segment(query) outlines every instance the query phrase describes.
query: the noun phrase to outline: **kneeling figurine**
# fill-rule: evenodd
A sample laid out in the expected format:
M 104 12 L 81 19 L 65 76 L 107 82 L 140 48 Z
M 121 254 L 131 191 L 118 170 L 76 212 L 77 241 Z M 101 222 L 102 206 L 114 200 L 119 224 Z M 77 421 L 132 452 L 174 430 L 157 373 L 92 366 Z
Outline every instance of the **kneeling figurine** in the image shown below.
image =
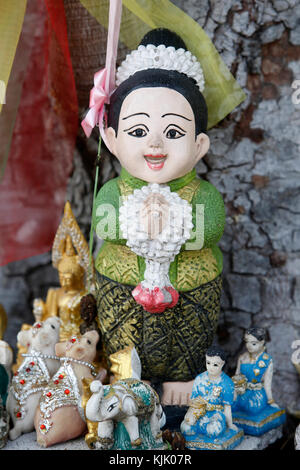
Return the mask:
M 233 406 L 233 421 L 244 430 L 245 434 L 256 436 L 260 436 L 270 430 L 278 427 L 285 422 L 286 417 L 285 410 L 281 409 L 274 401 L 272 393 L 273 362 L 271 356 L 266 351 L 266 329 L 256 327 L 247 330 L 244 338 L 247 351 L 239 356 L 236 373 L 233 379 L 236 385 L 236 397 Z
M 165 423 L 165 415 L 159 401 L 158 395 L 149 385 L 140 380 L 133 378 L 127 378 L 116 382 L 112 385 L 104 385 L 99 381 L 94 381 L 90 384 L 90 388 L 93 394 L 87 403 L 85 411 L 87 419 L 98 422 L 98 440 L 94 446 L 97 449 L 114 449 L 123 450 L 138 449 L 142 450 L 157 449 L 164 449 L 161 428 Z
M 197 376 L 194 382 L 191 398 L 190 406 L 181 425 L 181 431 L 186 441 L 186 448 L 193 450 L 226 450 L 232 449 L 238 445 L 243 439 L 243 431 L 233 424 L 232 417 L 231 407 L 234 397 L 234 383 L 222 370 L 225 363 L 225 353 L 220 348 L 212 347 L 206 351 L 206 366 L 207 370 Z

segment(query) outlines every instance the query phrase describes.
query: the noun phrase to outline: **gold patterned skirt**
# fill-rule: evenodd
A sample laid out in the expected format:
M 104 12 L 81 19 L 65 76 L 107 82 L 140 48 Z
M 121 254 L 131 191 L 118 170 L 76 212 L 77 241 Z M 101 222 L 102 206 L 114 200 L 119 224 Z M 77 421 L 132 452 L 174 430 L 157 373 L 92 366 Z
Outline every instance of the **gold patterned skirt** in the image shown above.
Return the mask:
M 102 337 L 107 358 L 112 354 L 128 346 L 134 345 L 139 355 L 142 366 L 142 379 L 146 380 L 173 381 L 189 381 L 205 370 L 205 352 L 211 344 L 217 327 L 220 310 L 220 300 L 222 285 L 222 280 L 221 276 L 188 292 L 181 292 L 177 305 L 161 314 L 155 314 L 145 311 L 141 305 L 137 304 L 132 295 L 133 287 L 116 282 L 98 273 L 96 292 L 98 311 L 98 322 Z

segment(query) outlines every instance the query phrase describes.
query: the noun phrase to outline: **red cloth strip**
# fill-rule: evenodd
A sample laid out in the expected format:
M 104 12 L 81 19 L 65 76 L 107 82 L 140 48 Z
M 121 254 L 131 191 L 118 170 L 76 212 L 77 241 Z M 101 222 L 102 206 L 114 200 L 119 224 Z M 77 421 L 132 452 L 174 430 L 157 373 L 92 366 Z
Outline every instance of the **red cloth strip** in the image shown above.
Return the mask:
M 67 36 L 67 28 L 63 0 L 30 0 L 35 2 L 36 16 L 30 20 L 35 22 L 31 32 L 35 36 L 34 43 L 25 74 L 21 99 L 15 124 L 9 156 L 3 180 L 0 186 L 0 265 L 49 251 L 62 215 L 68 178 L 71 172 L 75 144 L 78 127 L 78 108 L 75 84 Z

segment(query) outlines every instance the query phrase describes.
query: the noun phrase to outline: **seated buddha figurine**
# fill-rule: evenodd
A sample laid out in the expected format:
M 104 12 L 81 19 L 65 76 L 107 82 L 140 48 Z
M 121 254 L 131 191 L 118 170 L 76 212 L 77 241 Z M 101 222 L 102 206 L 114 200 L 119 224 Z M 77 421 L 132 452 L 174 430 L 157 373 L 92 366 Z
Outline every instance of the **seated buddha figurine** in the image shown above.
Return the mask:
M 61 287 L 59 288 L 49 288 L 45 302 L 41 299 L 35 299 L 34 304 L 33 311 L 36 321 L 42 321 L 51 316 L 59 316 L 61 320 L 60 335 L 60 341 L 68 341 L 70 337 L 80 335 L 80 325 L 83 321 L 80 314 L 80 302 L 82 297 L 88 293 L 88 282 L 92 283 L 92 275 L 93 265 L 89 266 L 89 252 L 87 243 L 82 233 L 72 212 L 69 202 L 67 202 L 64 211 L 64 215 L 57 231 L 53 245 L 52 252 L 52 265 L 57 268 Z
M 248 329 L 245 334 L 244 338 L 247 351 L 239 357 L 235 376 L 233 378 L 236 385 L 236 395 L 233 407 L 233 422 L 243 429 L 246 434 L 260 436 L 266 432 L 283 424 L 286 418 L 285 411 L 275 403 L 272 392 L 273 364 L 272 357 L 266 351 L 266 329 L 257 327 Z
M 233 424 L 231 406 L 234 399 L 234 383 L 222 370 L 225 363 L 225 353 L 220 348 L 212 347 L 206 351 L 206 366 L 207 370 L 197 376 L 194 382 L 191 398 L 190 406 L 181 425 L 181 431 L 186 441 L 186 448 L 193 450 L 228 450 L 237 446 L 243 438 L 243 431 Z

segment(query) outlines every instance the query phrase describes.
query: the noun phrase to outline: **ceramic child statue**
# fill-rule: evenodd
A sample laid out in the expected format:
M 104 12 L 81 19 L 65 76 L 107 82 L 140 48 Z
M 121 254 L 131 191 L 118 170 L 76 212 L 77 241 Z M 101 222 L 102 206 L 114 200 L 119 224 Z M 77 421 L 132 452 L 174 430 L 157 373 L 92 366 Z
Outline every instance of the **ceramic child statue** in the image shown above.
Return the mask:
M 134 345 L 142 362 L 142 379 L 161 381 L 163 385 L 163 404 L 186 404 L 195 376 L 205 368 L 205 351 L 210 346 L 218 322 L 221 288 L 222 254 L 217 244 L 223 234 L 225 219 L 224 204 L 221 195 L 213 185 L 196 177 L 195 166 L 208 151 L 210 143 L 206 133 L 207 121 L 207 108 L 203 93 L 205 82 L 200 63 L 187 49 L 180 37 L 168 30 L 158 29 L 147 33 L 137 50 L 128 55 L 117 71 L 116 82 L 118 86 L 110 98 L 105 134 L 108 147 L 121 163 L 121 174 L 104 185 L 98 193 L 93 223 L 98 236 L 105 240 L 96 259 L 98 275 L 96 290 L 99 324 L 108 357 L 123 348 Z
M 206 351 L 206 364 L 207 370 L 196 377 L 193 387 L 190 406 L 181 425 L 181 431 L 186 441 L 186 448 L 193 450 L 228 450 L 237 446 L 243 438 L 243 431 L 233 424 L 231 407 L 233 403 L 234 395 L 234 383 L 222 370 L 225 363 L 225 354 L 220 348 L 212 347 Z
M 239 357 L 234 381 L 239 383 L 233 408 L 233 419 L 236 424 L 244 430 L 245 434 L 260 436 L 266 432 L 279 426 L 285 422 L 285 411 L 276 404 L 272 392 L 273 364 L 272 357 L 266 351 L 266 332 L 264 328 L 251 328 L 246 331 L 244 338 L 247 351 Z

